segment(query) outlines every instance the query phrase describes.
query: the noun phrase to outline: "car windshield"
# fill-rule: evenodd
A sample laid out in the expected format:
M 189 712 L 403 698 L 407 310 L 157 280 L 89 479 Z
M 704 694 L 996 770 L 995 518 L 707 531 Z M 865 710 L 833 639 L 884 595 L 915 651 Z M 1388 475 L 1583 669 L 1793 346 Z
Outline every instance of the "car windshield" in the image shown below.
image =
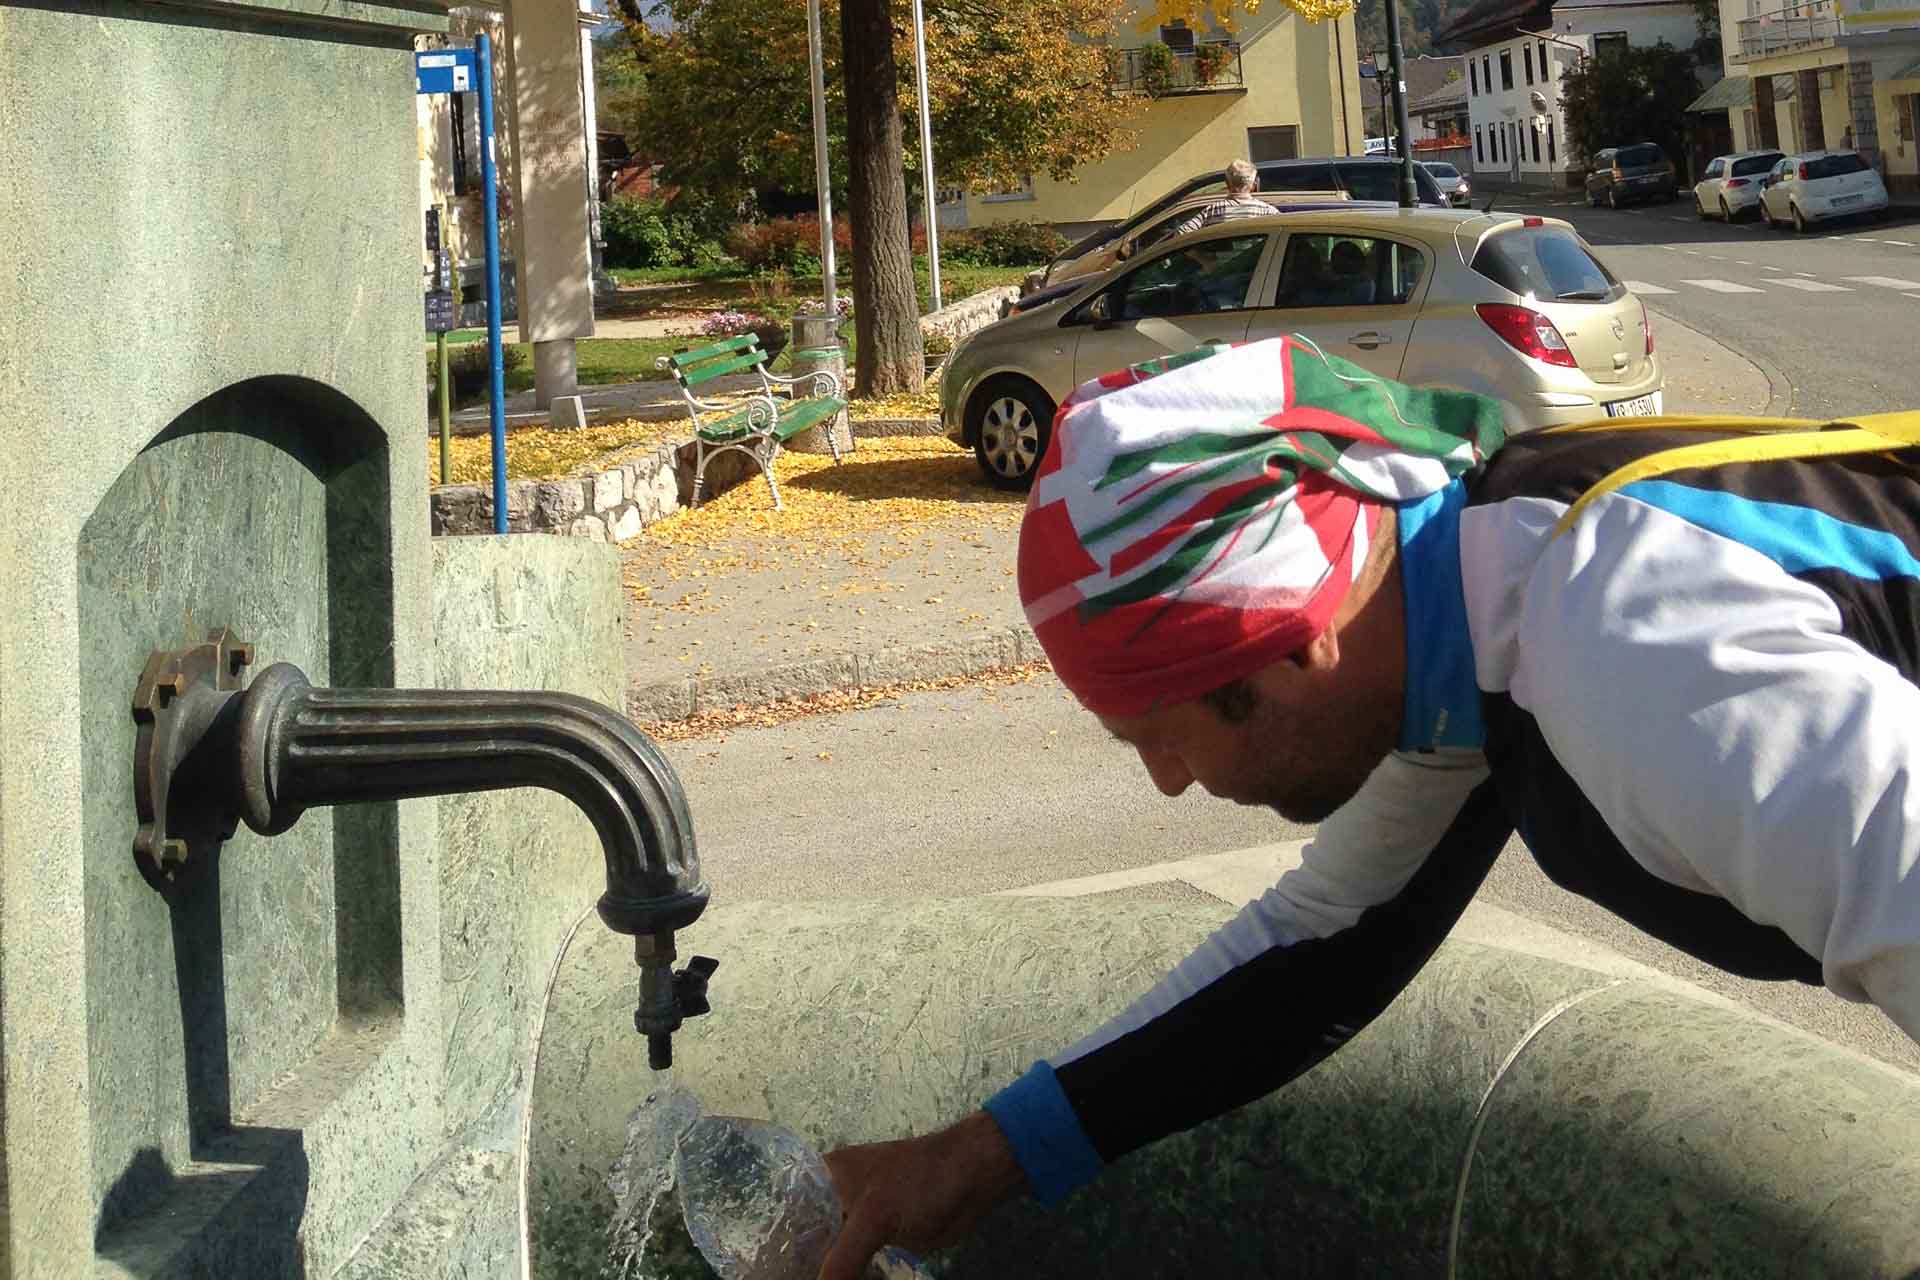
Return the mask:
M 1735 161 L 1732 170 L 1732 176 L 1748 176 L 1765 173 L 1782 158 L 1779 153 L 1768 155 L 1752 157 Z
M 1471 264 L 1472 270 L 1517 295 L 1544 301 L 1611 301 L 1624 291 L 1624 286 L 1565 229 L 1544 227 L 1524 227 L 1487 236 Z
M 1850 153 L 1817 157 L 1806 162 L 1804 166 L 1805 176 L 1809 180 L 1842 176 L 1866 171 L 1870 168 L 1860 155 Z
M 1396 202 L 1399 194 L 1397 162 L 1348 162 L 1338 165 L 1339 176 L 1354 199 L 1366 201 Z M 1432 204 L 1445 204 L 1444 200 L 1432 176 L 1419 164 L 1414 164 L 1414 175 L 1418 200 Z
M 1453 179 L 1459 176 L 1458 170 L 1450 164 L 1432 163 L 1424 166 L 1432 176 L 1442 179 Z
M 1096 231 L 1070 246 L 1055 258 L 1053 262 L 1070 262 L 1094 250 L 1116 242 L 1129 232 L 1190 195 L 1225 191 L 1224 179 L 1219 177 L 1209 179 L 1203 177 L 1191 180 L 1162 197 L 1133 217 L 1105 229 Z
M 1325 191 L 1337 189 L 1331 165 L 1323 161 L 1317 162 L 1292 163 L 1262 169 L 1259 176 L 1259 190 L 1264 191 Z
M 1615 157 L 1615 165 L 1622 168 L 1641 168 L 1659 165 L 1665 163 L 1665 156 L 1658 146 L 1650 144 L 1644 144 L 1620 148 Z

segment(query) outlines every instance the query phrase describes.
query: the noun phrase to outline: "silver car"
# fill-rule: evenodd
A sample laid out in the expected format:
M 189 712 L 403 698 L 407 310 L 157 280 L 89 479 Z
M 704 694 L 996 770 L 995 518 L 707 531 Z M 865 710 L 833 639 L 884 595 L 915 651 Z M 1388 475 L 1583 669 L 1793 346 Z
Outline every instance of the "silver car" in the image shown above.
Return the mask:
M 1606 416 L 1658 414 L 1662 410 L 1663 379 L 1645 309 L 1563 220 L 1454 210 L 1394 208 L 1295 214 L 1225 223 L 1170 241 L 1046 304 L 987 326 L 962 342 L 948 360 L 941 385 L 943 427 L 950 439 L 973 449 L 987 479 L 1004 487 L 1024 487 L 1045 450 L 1056 405 L 1076 386 L 1113 369 L 1198 346 L 1296 334 L 1369 370 L 1416 386 L 1470 390 L 1498 400 L 1509 432 Z

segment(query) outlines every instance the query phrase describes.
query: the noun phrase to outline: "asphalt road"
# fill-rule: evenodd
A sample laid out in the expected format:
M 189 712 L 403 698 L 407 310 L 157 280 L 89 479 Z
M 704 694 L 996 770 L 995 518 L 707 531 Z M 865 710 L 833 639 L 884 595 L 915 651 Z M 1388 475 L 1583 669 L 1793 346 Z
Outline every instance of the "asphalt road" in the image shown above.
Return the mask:
M 1697 217 L 1688 192 L 1678 202 L 1614 210 L 1588 208 L 1581 197 L 1499 197 L 1495 209 L 1556 215 L 1572 222 L 1614 273 L 1629 283 L 1655 313 L 1667 314 L 1713 337 L 1758 363 L 1787 396 L 1780 410 L 1790 416 L 1823 417 L 1920 407 L 1920 214 L 1900 210 L 1884 222 L 1838 224 L 1803 235 L 1770 229 L 1752 217 L 1729 224 Z

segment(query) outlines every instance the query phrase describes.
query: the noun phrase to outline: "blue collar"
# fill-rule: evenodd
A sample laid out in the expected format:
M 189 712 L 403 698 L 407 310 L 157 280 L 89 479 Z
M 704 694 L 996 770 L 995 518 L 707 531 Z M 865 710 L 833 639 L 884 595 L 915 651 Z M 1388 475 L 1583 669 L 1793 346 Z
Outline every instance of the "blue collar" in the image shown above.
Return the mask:
M 1400 567 L 1405 607 L 1406 647 L 1406 687 L 1400 750 L 1420 752 L 1442 747 L 1483 747 L 1485 729 L 1463 594 L 1458 540 L 1460 515 L 1465 505 L 1465 483 L 1458 479 L 1430 496 L 1397 508 Z

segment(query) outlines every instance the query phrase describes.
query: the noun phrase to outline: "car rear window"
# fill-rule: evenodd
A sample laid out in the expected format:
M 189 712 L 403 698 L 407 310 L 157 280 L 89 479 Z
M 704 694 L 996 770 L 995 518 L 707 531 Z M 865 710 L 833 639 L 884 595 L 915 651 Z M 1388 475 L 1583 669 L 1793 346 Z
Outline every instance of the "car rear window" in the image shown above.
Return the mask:
M 1558 227 L 1530 227 L 1492 234 L 1484 240 L 1471 265 L 1472 270 L 1515 294 L 1545 301 L 1611 301 L 1624 292 L 1624 286 L 1570 233 Z
M 1765 173 L 1783 157 L 1778 153 L 1769 155 L 1752 157 L 1735 161 L 1732 170 L 1732 176 L 1747 176 Z
M 1622 168 L 1640 168 L 1659 165 L 1665 162 L 1665 155 L 1656 145 L 1639 145 L 1618 149 L 1614 164 Z
M 1355 200 L 1397 202 L 1399 194 L 1398 161 L 1367 163 L 1348 162 L 1338 166 L 1341 179 Z M 1417 163 L 1414 167 L 1416 190 L 1419 201 L 1432 204 L 1446 203 L 1432 176 Z
M 1808 180 L 1842 176 L 1867 171 L 1869 167 L 1862 157 L 1856 154 L 1821 156 L 1805 162 L 1805 176 Z

